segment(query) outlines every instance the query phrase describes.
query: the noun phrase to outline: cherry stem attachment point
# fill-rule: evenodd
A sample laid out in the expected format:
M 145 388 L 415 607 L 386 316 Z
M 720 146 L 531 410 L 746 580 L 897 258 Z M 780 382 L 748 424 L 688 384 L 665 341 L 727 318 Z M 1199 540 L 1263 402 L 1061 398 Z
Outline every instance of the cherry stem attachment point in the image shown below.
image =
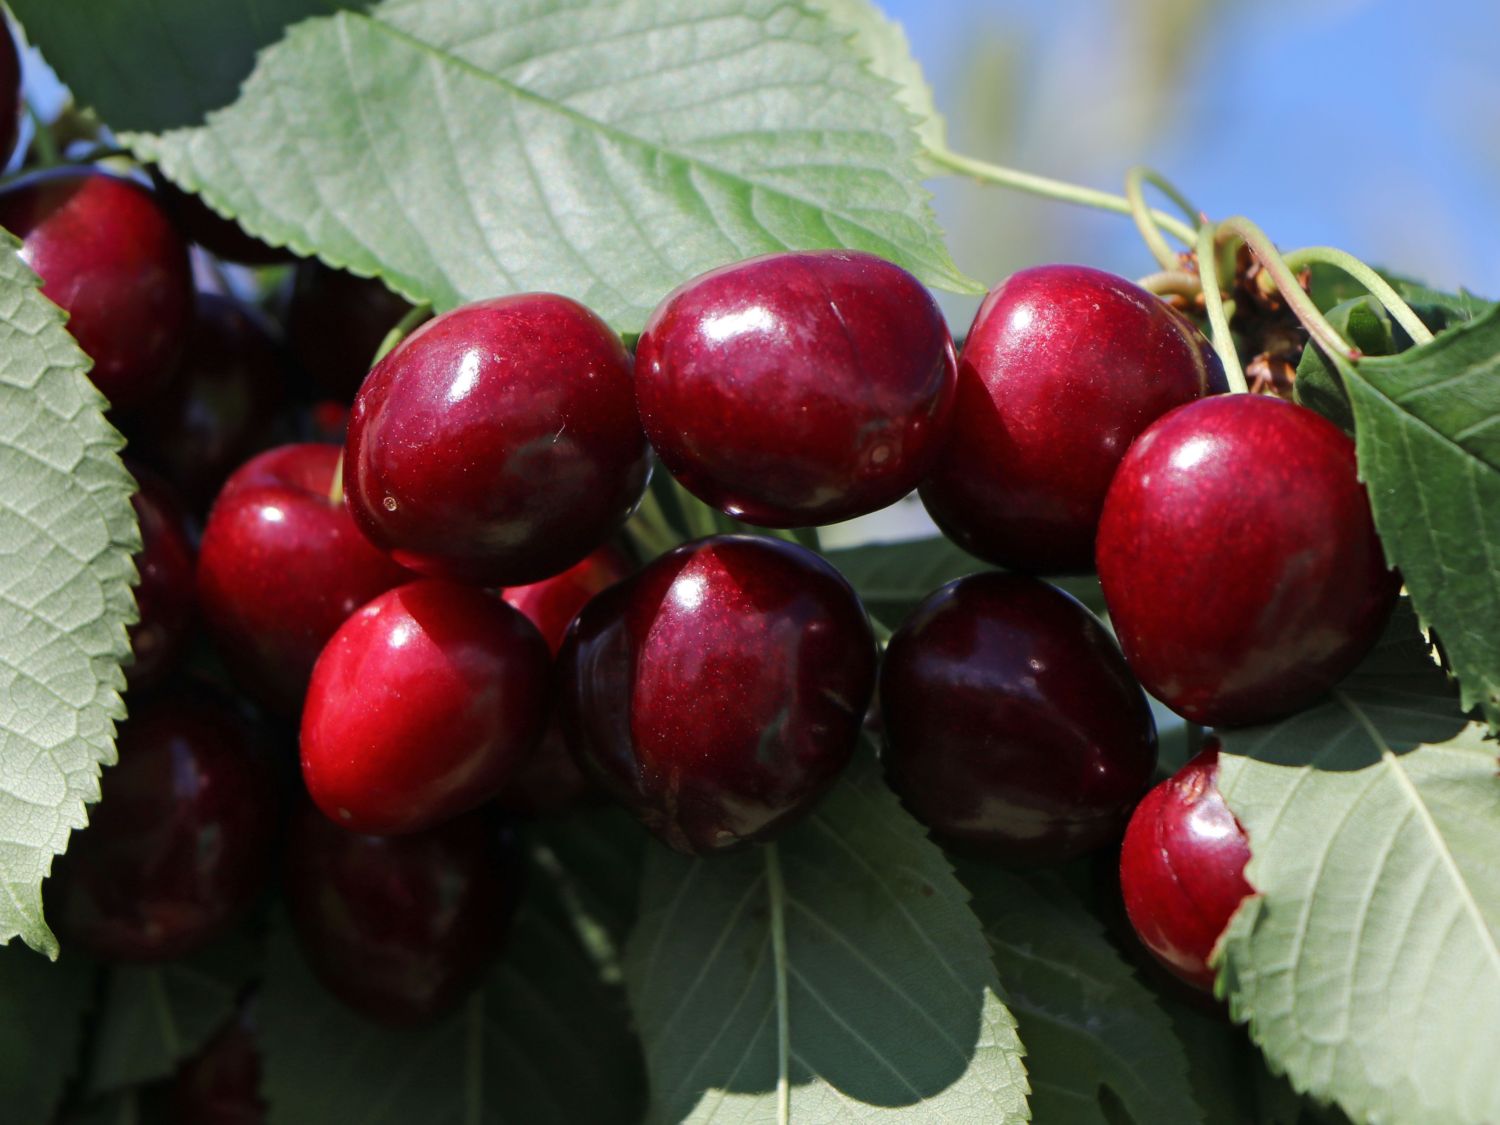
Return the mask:
M 418 326 L 432 314 L 431 305 L 423 303 L 413 307 L 383 339 L 371 362 L 372 367 L 377 364 Z
M 1304 248 L 1287 253 L 1284 258 L 1288 268 L 1294 271 L 1314 263 L 1324 264 L 1340 270 L 1356 280 L 1391 314 L 1417 345 L 1428 343 L 1434 338 L 1432 333 L 1398 292 L 1372 267 L 1347 252 L 1332 247 L 1317 246 Z
M 1224 367 L 1229 390 L 1233 393 L 1247 393 L 1249 388 L 1230 328 L 1219 281 L 1214 229 L 1210 224 L 1199 228 L 1197 239 L 1197 254 L 1202 292 L 1213 345 Z
M 1144 166 L 1134 166 L 1127 173 L 1125 183 L 1126 194 L 1133 220 L 1148 248 L 1164 270 L 1172 271 L 1179 266 L 1179 258 L 1161 234 L 1161 227 L 1145 198 L 1145 184 L 1150 183 L 1161 191 L 1188 216 L 1190 222 L 1196 223 L 1197 212 L 1183 194 L 1163 176 Z

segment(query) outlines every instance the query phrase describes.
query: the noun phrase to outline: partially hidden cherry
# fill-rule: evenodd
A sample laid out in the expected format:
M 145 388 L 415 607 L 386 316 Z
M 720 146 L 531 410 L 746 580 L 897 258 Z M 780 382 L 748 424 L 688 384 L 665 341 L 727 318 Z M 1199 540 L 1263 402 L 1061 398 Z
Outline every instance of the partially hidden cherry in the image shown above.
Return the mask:
M 225 704 L 198 696 L 176 695 L 146 702 L 120 727 L 117 745 L 120 762 L 104 772 L 100 802 L 91 810 L 89 827 L 71 841 L 48 886 L 48 908 L 63 940 L 103 959 L 133 961 L 169 959 L 190 953 L 226 932 L 260 893 L 270 872 L 277 826 L 277 799 L 268 764 L 243 737 L 243 717 Z
M 772 837 L 809 808 L 833 782 L 852 756 L 874 685 L 876 654 L 869 622 L 856 596 L 842 576 L 819 556 L 793 544 L 761 537 L 719 536 L 679 546 L 590 601 L 574 622 L 559 654 L 560 707 L 570 746 L 604 787 L 671 847 L 686 853 L 708 853 Z
M 1364 487 L 1358 479 L 1354 443 L 1334 425 L 1308 409 L 1279 399 L 1241 394 L 1188 403 L 1161 418 L 1140 436 L 1122 462 L 1107 497 L 1099 529 L 1097 563 L 1106 604 L 1126 658 L 1146 689 L 1180 714 L 1203 725 L 1232 726 L 1262 722 L 1297 711 L 1321 696 L 1360 661 L 1378 638 L 1399 590 L 1400 578 L 1387 568 Z
M 938 456 L 953 402 L 955 379 L 953 346 L 945 321 L 928 291 L 904 269 L 873 255 L 844 249 L 771 254 L 719 268 L 688 282 L 667 296 L 651 315 L 636 350 L 636 393 L 642 422 L 664 465 L 693 495 L 739 519 L 770 527 L 812 526 L 847 519 L 885 507 L 914 489 Z
M 168 1089 L 166 1101 L 170 1125 L 265 1125 L 268 1109 L 260 1091 L 262 1067 L 256 1030 L 247 1010 L 242 1007 L 202 1048 L 179 1065 Z
M 549 682 L 548 647 L 526 616 L 487 592 L 445 581 L 425 580 L 398 587 L 374 599 L 341 625 L 318 658 L 308 690 L 301 726 L 301 767 L 309 794 L 327 816 L 350 831 L 385 834 L 417 831 L 442 822 L 495 797 L 516 765 L 534 748 L 546 725 Z
M 165 387 L 179 357 L 192 314 L 193 292 L 186 246 L 152 192 L 138 183 L 87 167 L 62 167 L 29 175 L 0 189 L 0 224 L 22 240 L 21 258 L 42 278 L 42 293 L 68 313 L 68 330 L 94 363 L 89 377 L 116 409 L 127 410 L 144 403 Z
M 555 574 L 581 560 L 616 532 L 639 502 L 650 471 L 649 449 L 636 417 L 629 358 L 620 340 L 599 317 L 573 300 L 552 294 L 529 293 L 470 304 L 429 321 L 395 348 L 370 374 L 359 392 L 350 419 L 344 482 L 350 510 L 366 535 L 405 566 L 429 575 L 489 585 L 527 584 Z
M 1213 739 L 1175 775 L 1154 787 L 1139 803 L 1126 829 L 1119 863 L 1121 892 L 1131 925 L 1147 949 L 1178 977 L 1206 991 L 1212 991 L 1215 973 L 1208 965 L 1210 954 L 1237 907 L 1253 890 L 1243 875 L 1250 853 L 1247 836 L 1226 804 L 1217 784 L 1219 746 Z
M 1051 265 L 1022 270 L 991 291 L 978 310 L 959 358 L 957 404 L 938 464 L 920 488 L 925 507 L 944 533 L 969 552 L 998 565 L 1035 573 L 1082 573 L 1093 568 L 1095 534 L 1103 501 L 1114 472 L 1134 437 L 1155 419 L 1177 405 L 1227 389 L 1223 368 L 1199 332 L 1182 316 L 1158 298 L 1123 278 L 1083 266 Z
M 195 557 L 181 505 L 171 488 L 160 478 L 136 465 L 128 465 L 139 486 L 132 500 L 141 530 L 142 550 L 134 557 L 140 581 L 134 590 L 140 618 L 129 630 L 133 660 L 125 671 L 131 688 L 148 689 L 163 683 L 185 649 L 191 635 L 194 618 L 194 589 Z
M 1133 805 L 1149 784 L 1157 759 L 1157 737 L 1149 704 L 1106 630 L 1080 602 L 1054 587 L 1028 576 L 986 572 L 951 582 L 924 600 L 890 640 L 881 674 L 880 697 L 888 748 L 885 763 L 892 784 L 914 814 L 937 833 L 1010 862 L 1060 862 L 1117 839 Z
M 152 179 L 165 207 L 184 236 L 218 258 L 250 266 L 266 266 L 296 261 L 296 255 L 286 248 L 274 247 L 250 234 L 235 220 L 219 214 L 199 195 L 180 189 L 153 167 Z
M 301 946 L 316 975 L 336 997 L 371 1019 L 392 1024 L 421 1023 L 442 1014 L 471 990 L 501 950 L 521 888 L 521 872 L 513 838 L 482 813 L 471 813 L 418 833 L 396 837 L 366 835 L 344 831 L 308 806 L 294 819 L 289 835 L 284 883 L 290 916 Z
M 348 404 L 373 365 L 376 353 L 390 331 L 412 310 L 410 303 L 374 278 L 365 278 L 331 268 L 316 260 L 298 265 L 285 315 L 288 346 L 303 369 L 330 397 Z

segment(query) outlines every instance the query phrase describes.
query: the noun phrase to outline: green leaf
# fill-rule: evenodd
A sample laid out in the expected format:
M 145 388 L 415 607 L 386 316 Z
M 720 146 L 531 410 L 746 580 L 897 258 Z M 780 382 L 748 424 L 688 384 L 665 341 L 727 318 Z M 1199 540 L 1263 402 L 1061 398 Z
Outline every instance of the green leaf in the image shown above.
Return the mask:
M 1294 390 L 1297 402 L 1320 413 L 1349 433 L 1354 433 L 1354 419 L 1340 376 L 1317 346 L 1307 346 L 1296 369 Z M 1346 301 L 1325 312 L 1325 317 L 1336 331 L 1366 355 L 1387 355 L 1397 351 L 1390 319 L 1384 308 L 1374 298 L 1366 296 Z
M 105 401 L 84 375 L 89 362 L 64 329 L 62 313 L 38 293 L 36 279 L 15 252 L 16 241 L 6 234 L 0 244 L 0 531 L 0 834 L 6 842 L 0 854 L 0 944 L 18 935 L 38 951 L 57 956 L 57 941 L 43 919 L 41 884 L 71 831 L 86 824 L 85 803 L 99 799 L 100 766 L 114 762 L 114 721 L 123 716 L 121 664 L 129 652 L 125 626 L 135 619 L 132 554 L 141 542 L 129 498 L 134 487 L 117 454 L 124 442 L 104 418 Z
M 362 275 L 379 274 L 404 295 L 442 309 L 499 293 L 542 288 L 581 299 L 622 331 L 636 331 L 666 291 L 712 266 L 777 249 L 843 246 L 874 252 L 904 265 L 930 284 L 978 293 L 948 258 L 921 181 L 913 119 L 828 17 L 774 0 L 623 0 L 587 3 L 535 0 L 525 14 L 482 0 L 385 0 L 368 10 L 301 22 L 261 56 L 238 101 L 198 127 L 124 137 L 136 152 L 269 244 L 290 246 Z
M 973 909 L 980 919 L 1026 1050 L 1033 1118 L 1048 1125 L 1109 1125 L 1121 1119 L 1109 1111 L 1119 1105 L 1136 1123 L 1205 1121 L 1189 1084 L 1189 1063 L 1168 1016 L 1106 938 L 1098 920 L 1051 875 L 1021 876 L 984 863 L 959 861 L 956 872 L 973 895 Z
M 84 1019 L 95 976 L 91 963 L 72 955 L 53 963 L 20 945 L 0 949 L 0 1009 L 6 1016 L 0 1023 L 0 1087 L 4 1100 L 4 1120 L 19 1122 L 51 1121 L 67 1080 L 74 1072 Z
M 1465 717 L 1444 673 L 1435 664 L 1404 603 L 1375 653 L 1320 706 L 1269 726 L 1222 732 L 1221 788 L 1253 844 L 1247 879 L 1260 893 L 1241 906 L 1222 939 L 1220 984 L 1275 1069 L 1285 1072 L 1298 1090 L 1337 1101 L 1355 1121 L 1488 1122 L 1500 1121 L 1500 1070 L 1494 1066 L 1496 1021 L 1500 1013 L 1500 869 L 1494 851 L 1500 836 L 1500 792 L 1495 743 Z
M 638 926 L 627 950 L 626 983 L 646 1049 L 654 1121 L 988 1121 L 1026 1120 L 1026 1079 L 1014 1022 L 999 998 L 999 986 L 977 921 L 949 864 L 885 787 L 873 758 L 863 755 L 811 815 L 771 845 L 708 859 L 685 858 L 656 845 L 648 851 Z
M 1500 310 L 1498 306 L 1478 319 L 1445 332 L 1432 343 L 1397 356 L 1369 358 L 1354 364 L 1339 360 L 1339 371 L 1354 410 L 1360 474 L 1367 485 L 1376 523 L 1389 560 L 1402 571 L 1413 604 L 1424 623 L 1433 629 L 1462 686 L 1462 707 L 1483 706 L 1492 723 L 1500 723 L 1500 495 Z

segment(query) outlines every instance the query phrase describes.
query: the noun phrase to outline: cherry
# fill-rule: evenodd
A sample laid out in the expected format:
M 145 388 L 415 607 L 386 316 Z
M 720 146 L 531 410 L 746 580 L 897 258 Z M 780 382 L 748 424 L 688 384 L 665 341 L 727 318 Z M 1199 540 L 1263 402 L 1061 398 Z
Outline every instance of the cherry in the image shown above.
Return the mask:
M 1010 862 L 1058 862 L 1116 840 L 1134 803 L 1149 784 L 1157 759 L 1156 731 L 1148 702 L 1106 630 L 1083 605 L 1061 590 L 1028 576 L 986 572 L 951 582 L 922 601 L 889 642 L 879 687 L 888 745 L 888 778 L 914 814 L 938 833 Z
M 1215 973 L 1208 963 L 1210 954 L 1240 902 L 1254 891 L 1242 874 L 1251 855 L 1246 834 L 1226 804 L 1217 785 L 1219 746 L 1212 740 L 1175 775 L 1157 785 L 1141 800 L 1127 827 L 1120 855 L 1120 884 L 1126 911 L 1134 930 L 1148 950 L 1178 977 L 1206 991 L 1212 991 Z
M 525 584 L 549 577 L 577 562 L 618 530 L 640 499 L 650 471 L 649 449 L 636 419 L 629 358 L 620 340 L 597 316 L 576 302 L 553 294 L 532 293 L 479 302 L 439 316 L 412 334 L 371 371 L 354 404 L 346 449 L 346 494 L 350 509 L 365 535 L 404 565 L 426 574 L 490 585 Z
M 1354 443 L 1331 423 L 1306 408 L 1266 396 L 1233 395 L 1192 402 L 1165 415 L 1140 435 L 1122 462 L 1106 500 L 1099 530 L 1097 562 L 1104 597 L 1126 658 L 1146 689 L 1182 715 L 1205 726 L 1233 726 L 1265 721 L 1307 707 L 1354 667 L 1379 637 L 1401 583 L 1387 568 L 1363 486 L 1357 478 Z
M 196 510 L 203 511 L 231 471 L 271 442 L 283 396 L 283 374 L 279 350 L 269 331 L 251 307 L 232 299 L 200 292 L 197 297 L 197 309 L 180 366 L 166 390 L 145 409 L 120 421 L 138 454 L 182 486 Z
M 278 714 L 293 715 L 299 710 L 318 653 L 348 616 L 372 598 L 414 577 L 372 546 L 360 533 L 342 504 L 329 496 L 341 451 L 334 445 L 298 444 L 278 447 L 251 460 L 229 478 L 213 507 L 203 536 L 197 575 L 198 599 L 217 647 L 242 690 Z
M 900 267 L 875 256 L 854 251 L 826 250 L 768 255 L 713 270 L 676 289 L 652 313 L 636 351 L 636 390 L 642 424 L 666 467 L 688 490 L 709 504 L 747 522 L 775 527 L 812 526 L 847 519 L 887 506 L 911 491 L 935 462 L 953 403 L 955 374 L 952 341 L 938 307 L 920 283 Z
M 333 399 L 349 402 L 370 370 L 376 353 L 387 335 L 411 310 L 410 303 L 388 289 L 377 279 L 363 278 L 329 267 L 315 260 L 298 266 L 285 316 L 288 344 L 301 366 Z
M 1175 406 L 1227 388 L 1222 366 L 1200 333 L 1181 315 L 1153 295 L 1120 277 L 1082 266 L 1050 265 L 1020 271 L 989 293 L 979 308 L 959 358 L 957 404 L 942 455 L 920 490 L 925 506 L 942 531 L 966 551 L 1008 568 L 1040 573 L 1081 573 L 1093 568 L 1095 531 L 1110 479 L 1130 443 L 1153 420 Z
M 184 236 L 218 258 L 250 266 L 265 266 L 293 262 L 297 257 L 287 248 L 273 247 L 250 234 L 233 219 L 224 217 L 212 209 L 201 196 L 179 188 L 153 167 L 151 177 L 163 204 Z
M 309 794 L 326 815 L 351 831 L 387 834 L 417 831 L 462 813 L 496 796 L 516 764 L 532 750 L 545 729 L 549 671 L 547 645 L 529 619 L 498 598 L 474 588 L 437 580 L 425 580 L 404 585 L 377 597 L 341 625 L 318 658 L 308 690 L 301 727 L 301 766 Z
M 91 379 L 116 409 L 127 410 L 144 403 L 163 388 L 172 375 L 192 313 L 193 292 L 186 247 L 153 194 L 140 184 L 87 167 L 64 167 L 28 175 L 0 189 L 0 224 L 23 241 L 21 256 L 43 281 L 42 292 L 69 314 L 68 329 L 93 362 Z
M 19 54 L 13 33 L 7 21 L 0 20 L 0 81 L 0 169 L 8 164 L 16 146 L 23 109 L 22 77 Z
M 247 1010 L 243 1008 L 196 1053 L 179 1065 L 167 1091 L 167 1120 L 176 1125 L 263 1125 L 267 1117 L 267 1106 L 260 1093 L 262 1067 L 256 1032 Z
M 876 661 L 872 632 L 857 597 L 842 576 L 820 557 L 794 544 L 759 537 L 718 536 L 679 546 L 588 602 L 570 629 L 558 657 L 562 717 L 571 748 L 603 785 L 669 845 L 685 853 L 708 853 L 771 838 L 812 805 L 850 760 L 871 695 Z
M 197 695 L 178 695 L 145 702 L 120 728 L 117 745 L 120 762 L 104 772 L 100 802 L 91 809 L 89 828 L 75 837 L 56 867 L 48 888 L 49 909 L 64 939 L 103 959 L 134 961 L 168 959 L 191 953 L 227 931 L 261 891 L 269 871 L 276 829 L 276 798 L 268 766 L 243 737 L 241 716 L 225 704 Z
M 607 544 L 559 575 L 535 584 L 505 589 L 503 599 L 526 615 L 538 628 L 555 655 L 572 620 L 591 597 L 628 575 L 631 564 L 617 548 Z M 557 718 L 554 714 L 540 743 L 516 768 L 497 798 L 497 805 L 505 811 L 528 817 L 557 815 L 570 810 L 585 800 L 593 788 L 570 753 Z
M 128 466 L 139 484 L 132 501 L 140 525 L 143 547 L 134 558 L 140 579 L 135 591 L 140 620 L 129 631 L 133 660 L 126 670 L 129 687 L 146 690 L 161 684 L 177 662 L 191 636 L 193 621 L 194 554 L 181 505 L 169 486 L 157 476 L 132 463 Z
M 310 808 L 305 808 L 289 832 L 285 886 L 291 920 L 311 967 L 331 993 L 366 1016 L 385 1023 L 408 1024 L 430 1020 L 457 1002 L 475 986 L 501 949 L 520 890 L 520 868 L 513 838 L 480 813 L 471 813 L 422 832 L 396 837 L 363 835 L 342 830 Z

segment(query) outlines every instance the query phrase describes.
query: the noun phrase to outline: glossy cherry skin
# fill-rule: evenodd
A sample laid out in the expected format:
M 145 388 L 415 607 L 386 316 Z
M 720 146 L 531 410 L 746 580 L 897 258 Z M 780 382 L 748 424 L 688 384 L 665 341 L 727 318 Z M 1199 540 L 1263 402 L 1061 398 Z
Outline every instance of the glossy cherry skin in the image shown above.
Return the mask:
M 1149 704 L 1106 630 L 1082 604 L 1054 587 L 1028 576 L 986 572 L 952 582 L 925 599 L 890 640 L 881 674 L 880 695 L 888 748 L 885 759 L 889 780 L 914 814 L 940 835 L 1012 863 L 1052 863 L 1071 858 L 1117 839 L 1131 808 L 1149 784 L 1157 759 L 1157 737 Z
M 375 355 L 388 333 L 411 311 L 411 304 L 385 287 L 378 279 L 359 277 L 310 260 L 298 266 L 285 316 L 288 344 L 297 361 L 327 394 L 344 403 L 350 402 L 373 365 Z
M 1170 408 L 1227 389 L 1222 366 L 1199 332 L 1186 319 L 1155 296 L 1123 278 L 1082 266 L 1050 265 L 1020 271 L 989 293 L 978 311 L 959 358 L 957 404 L 939 463 L 920 487 L 929 514 L 949 538 L 976 556 L 1015 570 L 1046 574 L 1083 573 L 1093 568 L 1095 534 L 1103 501 L 1116 467 L 1137 434 Z
M 527 817 L 554 816 L 571 811 L 596 791 L 569 751 L 555 712 L 550 718 L 546 732 L 533 751 L 519 762 L 495 802 L 504 811 Z M 632 566 L 619 549 L 607 544 L 561 574 L 534 584 L 504 590 L 503 599 L 526 615 L 537 627 L 555 655 L 572 620 L 591 597 L 628 575 Z
M 438 824 L 495 797 L 518 762 L 532 751 L 546 727 L 550 655 L 540 634 L 525 616 L 486 591 L 435 579 L 403 585 L 374 599 L 342 624 L 316 661 L 300 725 L 302 772 L 309 794 L 328 817 L 351 831 L 381 834 L 413 832 Z
M 1243 875 L 1251 853 L 1247 837 L 1218 790 L 1218 743 L 1213 739 L 1175 775 L 1157 785 L 1141 800 L 1127 827 L 1120 855 L 1120 884 L 1126 912 L 1137 935 L 1150 952 L 1178 977 L 1205 991 L 1212 991 L 1215 973 L 1208 963 L 1210 954 L 1237 907 L 1253 890 Z
M 718 536 L 680 546 L 589 601 L 570 629 L 558 657 L 559 703 L 569 744 L 584 766 L 666 844 L 688 854 L 706 854 L 773 837 L 809 808 L 832 783 L 851 758 L 874 685 L 875 649 L 868 619 L 848 583 L 818 555 L 792 544 L 760 537 Z
M 0 169 L 7 165 L 16 145 L 23 108 L 22 79 L 19 55 L 13 32 L 7 20 L 0 29 Z
M 139 522 L 143 545 L 135 560 L 140 581 L 134 590 L 140 618 L 129 630 L 133 659 L 126 671 L 129 686 L 146 690 L 161 684 L 178 661 L 191 636 L 194 619 L 195 554 L 181 506 L 171 488 L 161 479 L 133 464 L 129 466 L 140 487 L 131 500 Z
M 471 304 L 433 319 L 406 339 L 372 370 L 354 402 L 346 451 L 346 495 L 351 512 L 366 535 L 404 565 L 428 575 L 490 585 L 516 585 L 540 581 L 578 562 L 617 531 L 640 500 L 650 471 L 649 449 L 636 418 L 629 358 L 620 340 L 598 317 L 577 302 L 552 294 L 530 293 Z
M 119 763 L 104 771 L 101 801 L 90 809 L 90 826 L 72 839 L 48 886 L 48 911 L 63 940 L 103 959 L 137 961 L 168 959 L 188 954 L 225 933 L 261 891 L 270 872 L 277 816 L 275 791 L 266 762 L 244 738 L 242 717 L 228 706 L 206 698 L 174 696 L 142 703 L 118 732 Z
M 694 496 L 749 523 L 778 527 L 822 525 L 884 508 L 912 490 L 935 462 L 949 419 L 956 385 L 953 346 L 945 321 L 929 293 L 915 278 L 891 262 L 857 251 L 827 250 L 771 254 L 710 271 L 673 291 L 654 311 L 636 348 L 636 394 L 642 422 L 664 465 Z
M 364 835 L 342 830 L 310 807 L 294 820 L 288 841 L 285 889 L 291 919 L 309 964 L 330 992 L 367 1017 L 385 1023 L 410 1024 L 428 1021 L 454 1005 L 475 986 L 501 950 L 520 891 L 521 873 L 512 837 L 482 813 L 471 813 L 422 832 L 397 837 Z
M 0 189 L 0 224 L 23 241 L 21 256 L 42 279 L 42 293 L 68 313 L 68 330 L 93 361 L 90 378 L 116 409 L 127 410 L 144 403 L 165 387 L 179 357 L 192 315 L 193 293 L 186 246 L 152 192 L 138 183 L 89 168 L 67 167 L 32 174 Z
M 267 1107 L 260 1091 L 262 1068 L 256 1032 L 247 1012 L 242 1009 L 196 1053 L 178 1067 L 167 1093 L 167 1118 L 171 1125 L 263 1125 L 267 1118 Z
M 268 709 L 288 717 L 298 712 L 315 662 L 324 645 L 349 615 L 374 597 L 414 577 L 375 548 L 360 533 L 342 504 L 329 497 L 341 450 L 334 445 L 296 444 L 275 448 L 249 461 L 228 479 L 212 509 L 201 543 L 197 580 L 199 603 L 219 652 L 241 688 Z
M 1364 487 L 1357 478 L 1354 443 L 1333 424 L 1304 407 L 1264 396 L 1236 395 L 1207 399 L 1178 408 L 1147 428 L 1123 460 L 1106 500 L 1099 530 L 1097 564 L 1106 604 L 1126 659 L 1147 690 L 1179 713 L 1202 725 L 1233 726 L 1260 722 L 1297 711 L 1314 701 L 1355 666 L 1379 637 L 1401 583 L 1386 566 Z
M 121 427 L 132 440 L 132 451 L 178 483 L 197 512 L 205 511 L 227 476 L 247 459 L 271 444 L 284 395 L 284 377 L 279 349 L 255 310 L 236 300 L 200 292 L 185 353 L 168 387 L 146 408 L 121 420 Z

